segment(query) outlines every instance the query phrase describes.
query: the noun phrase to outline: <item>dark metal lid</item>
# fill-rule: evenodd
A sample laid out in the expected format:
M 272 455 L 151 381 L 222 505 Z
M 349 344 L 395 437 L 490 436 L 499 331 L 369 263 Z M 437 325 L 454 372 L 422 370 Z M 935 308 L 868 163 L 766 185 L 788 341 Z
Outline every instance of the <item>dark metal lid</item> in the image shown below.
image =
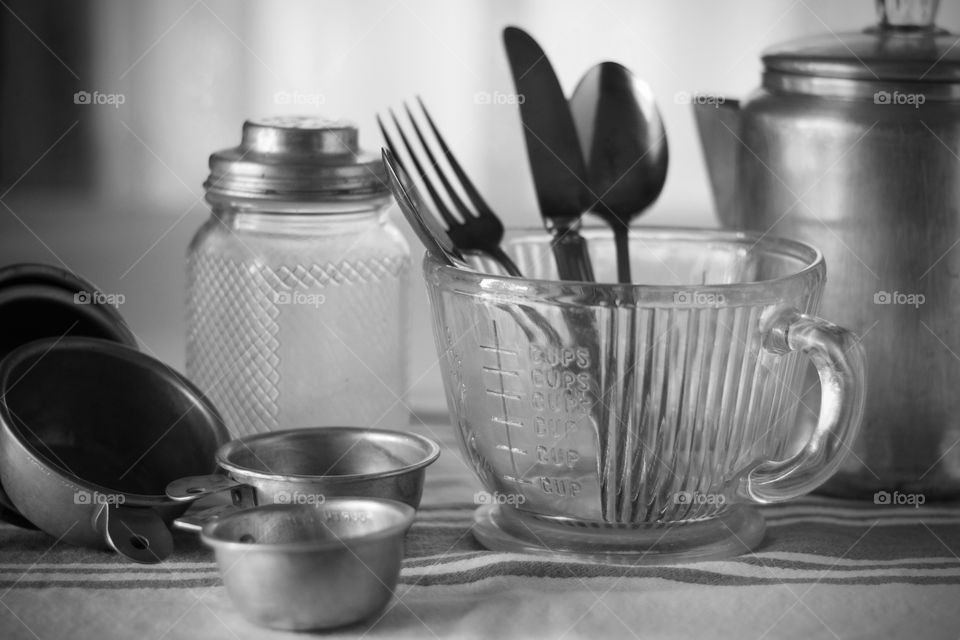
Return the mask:
M 272 117 L 244 122 L 242 141 L 239 146 L 214 152 L 209 159 L 210 175 L 204 184 L 209 201 L 244 199 L 311 202 L 387 198 L 389 193 L 387 178 L 380 155 L 360 151 L 357 128 L 349 122 L 313 117 Z
M 914 82 L 931 83 L 960 82 L 960 37 L 938 28 L 934 23 L 939 0 L 877 0 L 878 24 L 861 32 L 832 33 L 790 41 L 773 47 L 763 53 L 763 62 L 768 71 L 809 76 L 883 82 Z

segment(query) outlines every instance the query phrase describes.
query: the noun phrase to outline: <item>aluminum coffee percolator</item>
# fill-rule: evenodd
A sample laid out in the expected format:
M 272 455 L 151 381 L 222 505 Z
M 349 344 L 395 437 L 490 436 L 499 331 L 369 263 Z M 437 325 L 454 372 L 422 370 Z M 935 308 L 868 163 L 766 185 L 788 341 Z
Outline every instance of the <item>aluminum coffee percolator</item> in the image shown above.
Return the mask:
M 764 52 L 762 86 L 743 101 L 700 101 L 695 110 L 722 224 L 804 240 L 823 250 L 829 273 L 821 313 L 861 334 L 867 354 L 869 388 L 863 430 L 840 472 L 824 488 L 834 494 L 869 497 L 876 492 L 923 492 L 927 498 L 960 496 L 960 158 L 960 49 L 957 36 L 934 26 L 937 0 L 878 0 L 879 23 L 860 32 L 823 35 L 782 44 Z

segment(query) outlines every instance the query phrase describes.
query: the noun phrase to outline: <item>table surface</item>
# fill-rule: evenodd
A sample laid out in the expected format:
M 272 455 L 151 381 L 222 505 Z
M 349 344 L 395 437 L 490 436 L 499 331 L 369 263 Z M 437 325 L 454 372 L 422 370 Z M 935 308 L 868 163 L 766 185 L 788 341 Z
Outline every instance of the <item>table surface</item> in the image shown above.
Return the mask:
M 471 535 L 474 495 L 480 488 L 457 450 L 452 428 L 442 413 L 429 413 L 417 419 L 411 429 L 441 441 L 443 455 L 428 471 L 423 503 L 406 542 L 406 557 L 394 599 L 382 617 L 325 635 L 329 637 L 472 638 L 689 638 L 693 637 L 766 638 L 960 638 L 960 504 L 926 504 L 916 509 L 812 497 L 762 509 L 768 524 L 766 539 L 754 552 L 730 560 L 663 566 L 611 567 L 484 550 Z M 193 535 L 177 532 L 175 554 L 160 565 L 135 565 L 111 553 L 69 547 L 43 534 L 0 524 L 0 638 L 261 638 L 304 637 L 257 628 L 244 620 L 230 602 L 210 552 Z
M 440 440 L 444 452 L 428 473 L 423 504 L 407 539 L 405 560 L 394 600 L 381 618 L 331 633 L 328 637 L 659 638 L 724 637 L 749 640 L 763 638 L 960 638 L 960 503 L 899 507 L 812 497 L 762 509 L 768 524 L 766 539 L 754 552 L 731 560 L 658 567 L 616 568 L 483 550 L 471 535 L 475 494 L 480 488 L 456 447 L 453 430 L 444 414 L 427 331 L 414 340 L 411 379 L 422 383 L 406 400 L 422 410 L 412 429 Z M 177 533 L 175 554 L 160 565 L 135 565 L 110 553 L 69 547 L 41 533 L 0 524 L 0 638 L 279 638 L 304 636 L 262 630 L 247 623 L 229 601 L 212 556 L 193 535 Z M 102 210 L 88 202 L 7 201 L 8 216 L 0 218 L 0 248 L 5 262 L 46 261 L 70 268 L 93 280 L 103 291 L 123 293 L 128 301 L 121 310 L 147 350 L 179 367 L 182 361 L 183 254 L 190 235 L 206 214 L 202 206 L 179 219 L 154 215 L 142 209 Z

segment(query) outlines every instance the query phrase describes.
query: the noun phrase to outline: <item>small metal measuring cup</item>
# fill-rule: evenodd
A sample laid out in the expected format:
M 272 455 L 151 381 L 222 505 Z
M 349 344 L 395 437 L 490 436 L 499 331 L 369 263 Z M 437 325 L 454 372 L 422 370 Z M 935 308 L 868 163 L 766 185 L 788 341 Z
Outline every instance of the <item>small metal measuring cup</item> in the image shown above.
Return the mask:
M 191 501 L 220 492 L 230 492 L 232 505 L 227 508 L 217 507 L 179 518 L 175 524 L 182 529 L 198 530 L 210 519 L 233 509 L 274 503 L 285 504 L 321 504 L 329 498 L 340 496 L 359 496 L 392 499 L 417 508 L 421 499 L 426 467 L 433 463 L 440 454 L 440 446 L 430 438 L 406 432 L 352 427 L 322 427 L 288 430 L 249 436 L 226 443 L 216 453 L 216 461 L 223 473 L 182 478 L 169 484 L 166 492 L 168 497 L 177 501 Z
M 201 539 L 214 550 L 227 592 L 240 613 L 255 624 L 284 630 L 308 630 L 338 627 L 371 617 L 384 608 L 390 600 L 398 578 L 404 553 L 404 536 L 414 520 L 415 508 L 395 501 L 371 498 L 333 498 L 322 504 L 307 505 L 275 504 L 239 511 L 208 522 L 201 530 Z
M 15 349 L 0 363 L 0 478 L 15 508 L 30 522 L 52 536 L 71 544 L 115 550 L 134 562 L 157 563 L 172 552 L 172 539 L 167 525 L 184 511 L 185 505 L 169 499 L 162 491 L 172 478 L 213 468 L 212 454 L 228 437 L 219 414 L 195 387 L 164 364 L 136 350 L 114 342 L 88 338 L 61 338 L 35 341 Z

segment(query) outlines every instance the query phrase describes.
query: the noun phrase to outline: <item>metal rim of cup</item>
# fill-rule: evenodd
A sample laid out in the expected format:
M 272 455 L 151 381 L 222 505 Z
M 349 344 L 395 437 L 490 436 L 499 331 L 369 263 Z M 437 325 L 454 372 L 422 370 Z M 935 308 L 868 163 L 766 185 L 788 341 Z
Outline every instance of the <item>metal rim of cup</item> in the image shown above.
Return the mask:
M 507 299 L 512 298 L 525 302 L 541 302 L 549 306 L 576 296 L 578 304 L 602 306 L 672 306 L 675 293 L 684 291 L 718 293 L 717 299 L 724 301 L 708 306 L 733 306 L 779 300 L 795 291 L 799 295 L 810 289 L 810 281 L 825 279 L 826 266 L 823 254 L 819 249 L 805 242 L 754 232 L 688 227 L 668 227 L 651 226 L 632 229 L 632 235 L 658 240 L 672 240 L 707 243 L 713 241 L 767 249 L 772 253 L 799 260 L 804 266 L 787 275 L 772 279 L 720 284 L 622 284 L 614 282 L 579 282 L 516 277 L 479 272 L 450 265 L 427 252 L 423 261 L 429 284 L 454 289 L 457 294 L 470 294 L 472 289 Z M 515 235 L 523 234 L 546 240 L 550 237 L 542 228 L 517 228 L 508 230 Z M 580 232 L 586 239 L 613 236 L 609 230 L 591 227 Z
M 403 533 L 411 526 L 417 510 L 405 503 L 384 498 L 362 497 L 339 497 L 328 500 L 321 505 L 271 504 L 241 510 L 213 519 L 202 527 L 200 534 L 202 541 L 214 549 L 250 551 L 297 552 L 314 552 L 340 549 L 346 543 L 367 542 L 387 539 Z M 223 528 L 235 520 L 257 517 L 261 514 L 272 512 L 305 513 L 328 510 L 343 505 L 355 506 L 359 504 L 375 505 L 380 509 L 391 510 L 400 520 L 367 532 L 340 535 L 336 534 L 334 538 L 325 540 L 309 539 L 294 542 L 274 543 L 248 542 L 224 538 L 218 535 L 218 530 Z
M 174 387 L 190 396 L 211 418 L 211 427 L 222 437 L 226 437 L 226 430 L 223 426 L 216 411 L 203 394 L 188 381 L 165 364 L 131 347 L 107 340 L 81 337 L 69 337 L 57 340 L 45 338 L 22 345 L 5 357 L 0 365 L 0 387 L 4 392 L 11 387 L 11 378 L 16 367 L 23 362 L 38 355 L 42 357 L 52 349 L 83 349 L 95 351 L 105 356 L 150 370 Z M 62 481 L 83 490 L 105 494 L 123 494 L 126 505 L 156 507 L 169 505 L 173 502 L 163 493 L 153 494 L 144 494 L 118 490 L 98 484 L 78 476 L 63 468 L 26 438 L 10 414 L 6 401 L 0 403 L 0 415 L 9 435 L 25 448 L 46 471 L 59 477 Z
M 291 429 L 253 435 L 230 441 L 220 447 L 216 453 L 216 460 L 220 467 L 232 475 L 236 474 L 235 479 L 257 478 L 262 480 L 311 483 L 321 480 L 326 483 L 346 483 L 391 477 L 408 473 L 427 467 L 437 459 L 441 452 L 440 444 L 429 438 L 415 433 L 380 429 L 353 427 L 318 427 L 303 429 Z M 371 434 L 376 436 L 391 437 L 414 442 L 424 449 L 425 455 L 415 462 L 388 470 L 364 473 L 330 475 L 314 475 L 273 473 L 251 468 L 237 463 L 232 459 L 239 451 L 251 451 L 256 457 L 256 446 L 263 446 L 264 442 L 277 441 L 281 443 L 295 436 L 322 437 L 344 432 L 359 435 Z

